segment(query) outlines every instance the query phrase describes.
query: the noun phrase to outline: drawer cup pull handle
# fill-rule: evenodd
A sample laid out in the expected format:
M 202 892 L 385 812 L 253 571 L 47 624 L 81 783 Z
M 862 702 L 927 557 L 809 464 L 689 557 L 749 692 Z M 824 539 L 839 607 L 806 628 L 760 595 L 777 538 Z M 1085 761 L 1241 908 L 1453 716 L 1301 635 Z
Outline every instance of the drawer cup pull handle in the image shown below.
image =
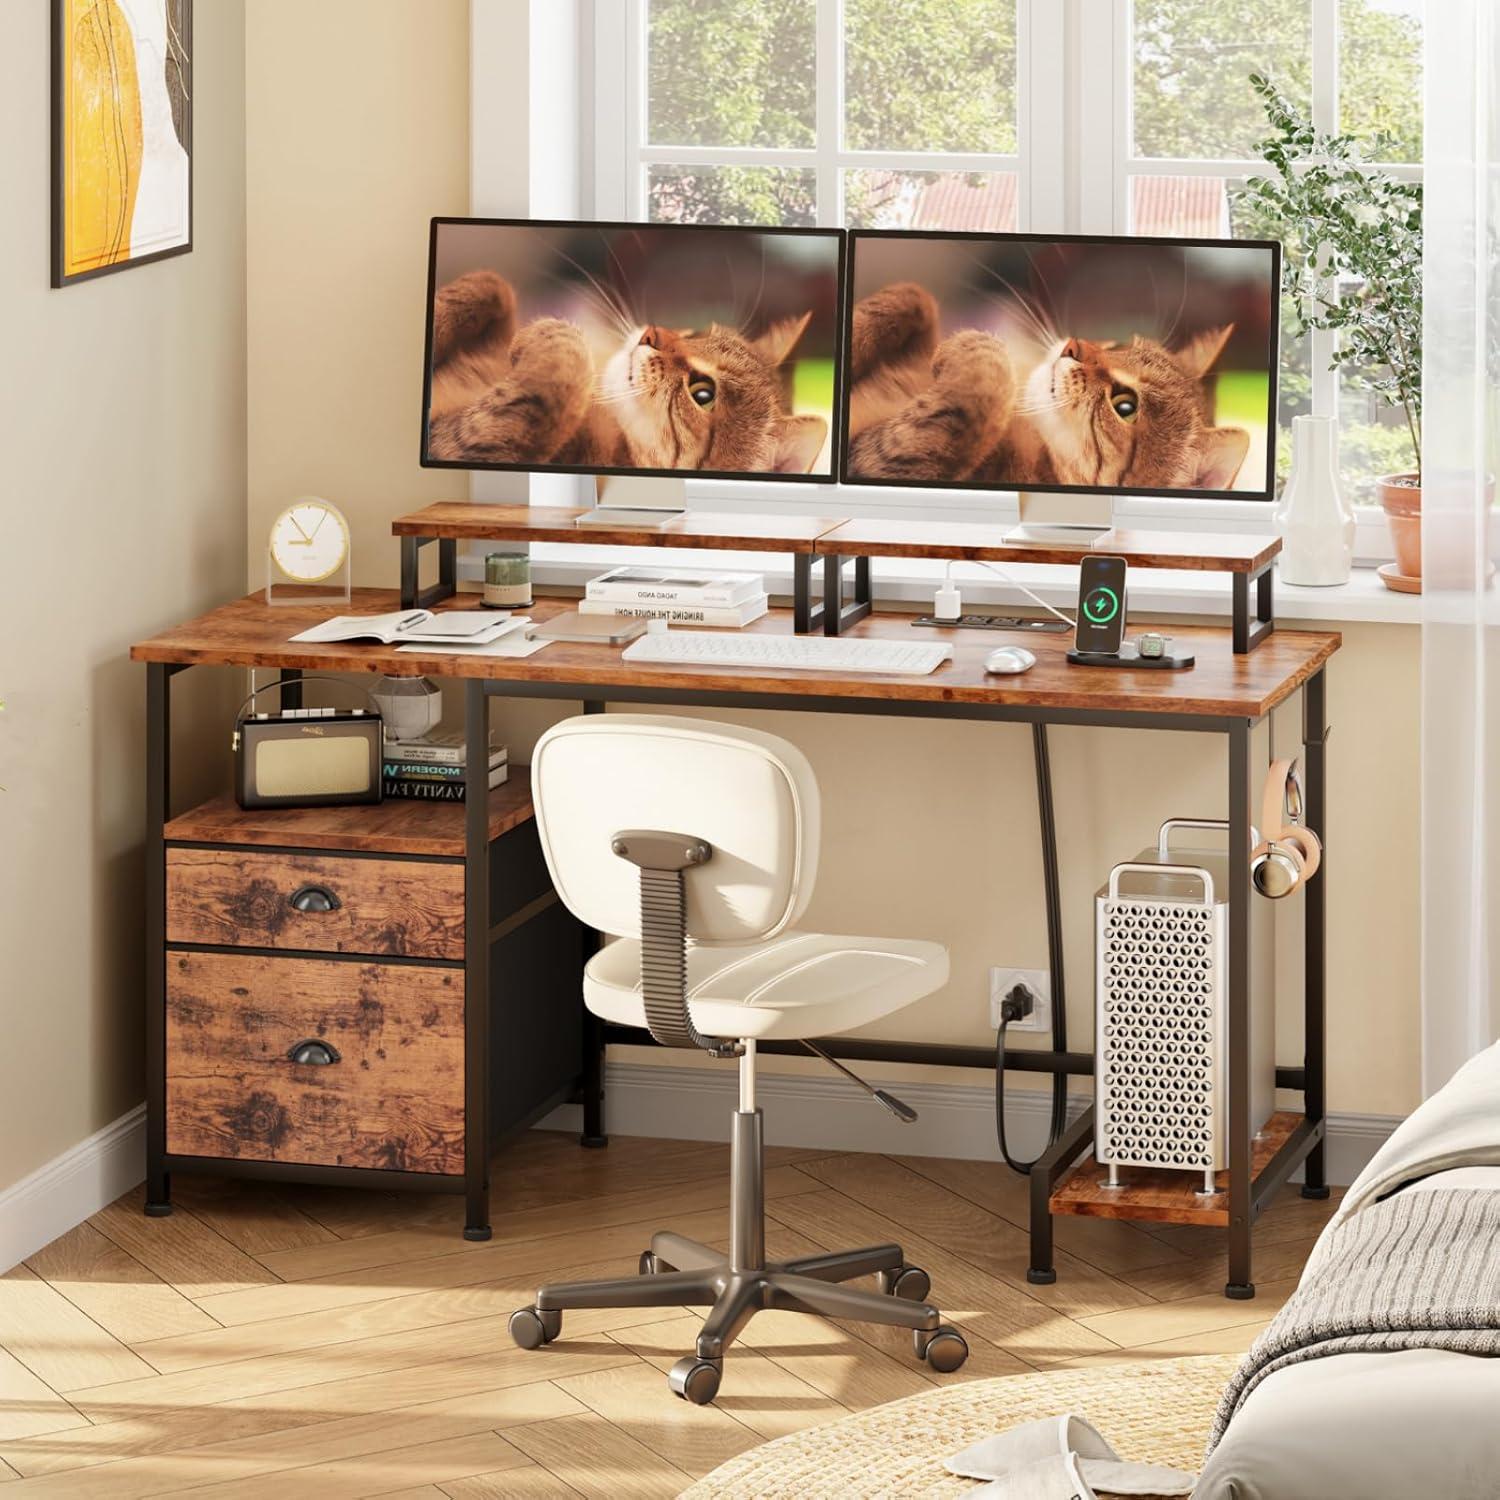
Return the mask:
M 315 1039 L 307 1039 L 296 1044 L 289 1050 L 288 1057 L 293 1063 L 301 1065 L 329 1066 L 341 1062 L 341 1055 L 334 1047 L 323 1041 Z
M 297 889 L 289 898 L 289 904 L 298 912 L 307 914 L 328 913 L 339 909 L 341 904 L 336 894 L 325 886 L 314 884 L 305 884 Z

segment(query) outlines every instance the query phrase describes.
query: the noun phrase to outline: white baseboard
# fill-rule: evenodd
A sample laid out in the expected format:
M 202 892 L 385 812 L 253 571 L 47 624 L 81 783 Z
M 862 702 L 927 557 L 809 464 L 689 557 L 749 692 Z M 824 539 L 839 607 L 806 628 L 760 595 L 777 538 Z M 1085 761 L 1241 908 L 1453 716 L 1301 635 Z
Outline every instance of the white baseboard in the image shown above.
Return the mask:
M 145 1178 L 146 1108 L 143 1103 L 0 1193 L 0 1272 L 8 1270 L 118 1198 Z
M 890 1083 L 883 1085 L 918 1112 L 918 1121 L 904 1125 L 853 1085 L 837 1078 L 761 1074 L 757 1084 L 758 1101 L 764 1106 L 766 1143 L 776 1145 L 998 1161 L 993 1091 L 990 1085 Z M 727 1141 L 736 1093 L 736 1069 L 712 1070 L 609 1062 L 606 1071 L 606 1128 L 624 1135 Z M 1400 1122 L 1399 1117 L 1331 1113 L 1328 1120 L 1328 1177 L 1335 1186 L 1349 1184 Z M 1044 1143 L 1050 1110 L 1049 1091 L 1009 1089 L 1005 1098 L 1010 1154 L 1024 1159 L 1036 1155 Z M 581 1107 L 571 1104 L 554 1111 L 537 1125 L 540 1129 L 575 1130 L 581 1128 Z M 1070 1115 L 1084 1107 L 1082 1095 L 1070 1099 Z

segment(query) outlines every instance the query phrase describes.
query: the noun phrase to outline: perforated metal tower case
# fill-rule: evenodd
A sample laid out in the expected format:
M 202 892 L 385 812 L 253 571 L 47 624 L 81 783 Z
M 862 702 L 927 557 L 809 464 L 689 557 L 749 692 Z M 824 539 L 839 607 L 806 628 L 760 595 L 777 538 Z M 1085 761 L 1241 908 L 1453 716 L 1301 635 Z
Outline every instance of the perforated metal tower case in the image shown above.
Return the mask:
M 1227 1168 L 1228 914 L 1228 861 L 1224 851 L 1170 848 L 1172 829 L 1220 827 L 1213 823 L 1173 821 L 1163 825 L 1158 844 L 1118 867 L 1096 895 L 1096 1160 L 1106 1167 L 1138 1166 L 1203 1172 L 1207 1191 L 1212 1173 Z M 1268 901 L 1252 900 L 1251 1120 L 1262 1127 L 1275 1108 L 1274 963 L 1273 914 Z

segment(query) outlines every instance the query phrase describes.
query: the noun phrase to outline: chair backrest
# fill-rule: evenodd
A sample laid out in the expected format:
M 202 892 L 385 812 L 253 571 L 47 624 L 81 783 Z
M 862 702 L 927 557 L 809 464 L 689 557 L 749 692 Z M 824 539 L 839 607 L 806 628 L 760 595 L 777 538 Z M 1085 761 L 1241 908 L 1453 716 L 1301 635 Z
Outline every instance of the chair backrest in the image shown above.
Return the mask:
M 541 841 L 555 889 L 571 912 L 590 927 L 621 937 L 640 937 L 640 881 L 638 867 L 611 851 L 612 836 L 623 830 L 652 830 L 701 838 L 713 848 L 710 860 L 685 872 L 687 936 L 706 944 L 745 944 L 772 937 L 797 919 L 810 899 L 816 875 L 820 824 L 818 785 L 801 751 L 778 737 L 733 725 L 670 716 L 605 714 L 569 718 L 546 732 L 535 746 L 531 768 L 533 797 Z

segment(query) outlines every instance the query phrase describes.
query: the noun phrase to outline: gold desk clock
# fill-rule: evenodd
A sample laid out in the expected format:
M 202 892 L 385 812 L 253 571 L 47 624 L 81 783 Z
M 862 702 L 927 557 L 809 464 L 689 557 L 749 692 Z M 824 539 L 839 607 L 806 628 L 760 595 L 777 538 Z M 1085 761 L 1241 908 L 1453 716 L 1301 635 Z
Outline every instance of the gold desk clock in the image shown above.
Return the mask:
M 335 505 L 316 497 L 304 497 L 295 501 L 276 518 L 270 530 L 267 553 L 267 582 L 265 598 L 266 605 L 349 604 L 351 596 L 352 547 L 348 522 Z M 317 585 L 329 584 L 327 591 L 319 590 Z

